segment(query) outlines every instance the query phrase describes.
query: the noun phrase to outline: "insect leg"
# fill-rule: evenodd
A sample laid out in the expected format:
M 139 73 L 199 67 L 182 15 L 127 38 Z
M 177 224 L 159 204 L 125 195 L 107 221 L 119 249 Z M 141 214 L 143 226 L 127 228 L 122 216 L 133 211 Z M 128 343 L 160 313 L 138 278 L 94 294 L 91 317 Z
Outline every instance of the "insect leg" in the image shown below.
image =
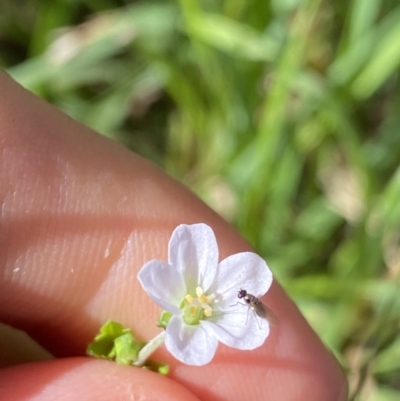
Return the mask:
M 248 307 L 246 319 L 246 324 L 245 324 L 247 327 L 249 313 L 250 309 L 250 307 Z

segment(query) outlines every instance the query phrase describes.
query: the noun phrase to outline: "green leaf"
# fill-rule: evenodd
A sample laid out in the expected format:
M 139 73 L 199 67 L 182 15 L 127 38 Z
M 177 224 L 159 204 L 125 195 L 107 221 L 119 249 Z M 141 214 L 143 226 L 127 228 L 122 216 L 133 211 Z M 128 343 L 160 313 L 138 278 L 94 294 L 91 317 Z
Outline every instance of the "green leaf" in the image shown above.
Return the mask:
M 158 320 L 157 328 L 158 327 L 160 327 L 166 329 L 167 324 L 168 325 L 170 318 L 171 320 L 172 315 L 170 312 L 164 311 L 159 315 Z
M 163 363 L 158 362 L 154 361 L 147 361 L 143 368 L 149 370 L 159 373 L 163 375 L 167 375 L 169 372 L 169 366 Z
M 89 344 L 86 351 L 88 355 L 103 359 L 114 360 L 118 363 L 125 364 L 129 364 L 136 359 L 138 352 L 146 344 L 136 339 L 135 339 L 130 329 L 125 327 L 120 323 L 109 320 L 100 329 L 100 333 L 95 337 L 93 342 Z
M 109 359 L 113 357 L 114 345 L 114 339 L 123 334 L 124 333 L 124 329 L 123 325 L 117 322 L 111 321 L 107 321 L 100 329 L 100 333 L 95 337 L 93 342 L 89 344 L 86 351 L 88 355 L 100 358 Z
M 386 349 L 383 350 L 378 356 L 375 363 L 374 368 L 374 373 L 379 374 L 384 374 L 394 372 L 400 372 L 400 337 L 398 336 L 394 342 Z
M 366 98 L 372 95 L 375 91 L 379 89 L 390 76 L 394 76 L 400 64 L 400 43 L 398 39 L 400 34 L 400 22 L 397 20 L 388 30 L 385 35 L 377 45 L 375 50 L 361 72 L 352 85 L 351 90 L 354 94 L 356 96 L 360 98 Z
M 133 335 L 130 331 L 118 337 L 114 341 L 115 349 L 115 359 L 117 363 L 125 365 L 130 365 L 137 360 L 138 354 L 143 347 L 146 343 L 136 340 Z
M 133 335 L 131 329 L 125 327 L 120 323 L 109 320 L 100 329 L 100 333 L 95 338 L 93 342 L 89 344 L 86 351 L 88 355 L 102 359 L 112 360 L 122 365 L 134 365 L 139 358 L 139 351 L 148 343 L 137 340 Z M 147 369 L 165 375 L 169 374 L 169 366 L 163 363 L 147 360 L 141 368 Z M 160 315 L 162 324 L 167 324 L 171 316 L 169 312 L 165 312 Z
M 235 56 L 251 60 L 273 60 L 276 56 L 278 45 L 274 40 L 264 34 L 262 34 L 248 25 L 239 23 L 224 16 L 209 13 L 197 14 L 191 21 L 191 27 L 196 37 L 211 46 L 219 49 Z

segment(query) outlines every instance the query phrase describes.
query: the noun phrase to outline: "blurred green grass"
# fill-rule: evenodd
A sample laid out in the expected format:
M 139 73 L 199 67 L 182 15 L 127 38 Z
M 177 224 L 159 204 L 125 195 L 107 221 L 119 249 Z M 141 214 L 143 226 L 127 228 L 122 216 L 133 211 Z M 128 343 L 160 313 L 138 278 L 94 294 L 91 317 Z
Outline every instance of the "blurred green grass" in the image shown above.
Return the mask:
M 400 301 L 399 294 L 400 258 L 400 93 L 399 75 L 400 55 L 400 4 L 394 0 L 224 0 L 192 0 L 127 2 L 114 0 L 57 0 L 17 2 L 5 0 L 0 7 L 0 64 L 19 82 L 77 119 L 150 159 L 188 186 L 235 226 L 271 265 L 278 279 L 300 307 L 307 318 L 347 371 L 352 391 L 351 400 L 390 401 L 400 399 Z

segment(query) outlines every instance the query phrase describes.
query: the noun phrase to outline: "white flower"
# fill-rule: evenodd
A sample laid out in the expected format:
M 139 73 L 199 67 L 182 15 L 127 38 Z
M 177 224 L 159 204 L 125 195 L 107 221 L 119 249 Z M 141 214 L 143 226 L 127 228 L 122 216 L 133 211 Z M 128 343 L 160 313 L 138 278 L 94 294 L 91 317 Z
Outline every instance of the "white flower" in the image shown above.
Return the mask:
M 244 303 L 237 297 L 239 289 L 243 289 L 259 298 L 266 293 L 272 282 L 272 274 L 264 260 L 254 253 L 246 252 L 231 255 L 218 264 L 218 248 L 215 236 L 211 228 L 205 224 L 196 224 L 192 225 L 180 225 L 174 231 L 170 240 L 168 263 L 157 260 L 152 260 L 145 264 L 137 275 L 143 288 L 157 304 L 172 315 L 166 327 L 165 340 L 166 347 L 173 356 L 184 363 L 192 365 L 202 365 L 208 363 L 213 358 L 219 341 L 231 347 L 246 350 L 254 349 L 262 345 L 269 333 L 268 321 L 259 317 Z

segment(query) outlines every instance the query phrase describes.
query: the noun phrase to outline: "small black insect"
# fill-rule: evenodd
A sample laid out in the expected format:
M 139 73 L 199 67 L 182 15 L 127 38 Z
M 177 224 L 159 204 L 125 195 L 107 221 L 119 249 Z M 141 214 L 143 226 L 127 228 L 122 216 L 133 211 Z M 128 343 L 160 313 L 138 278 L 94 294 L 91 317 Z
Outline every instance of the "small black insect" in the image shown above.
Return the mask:
M 275 326 L 279 324 L 279 320 L 272 311 L 255 296 L 249 293 L 245 289 L 240 289 L 238 292 L 237 297 L 242 300 L 248 305 L 249 309 L 252 309 L 257 316 L 261 318 L 265 319 L 271 324 Z M 247 320 L 246 323 L 247 325 Z

